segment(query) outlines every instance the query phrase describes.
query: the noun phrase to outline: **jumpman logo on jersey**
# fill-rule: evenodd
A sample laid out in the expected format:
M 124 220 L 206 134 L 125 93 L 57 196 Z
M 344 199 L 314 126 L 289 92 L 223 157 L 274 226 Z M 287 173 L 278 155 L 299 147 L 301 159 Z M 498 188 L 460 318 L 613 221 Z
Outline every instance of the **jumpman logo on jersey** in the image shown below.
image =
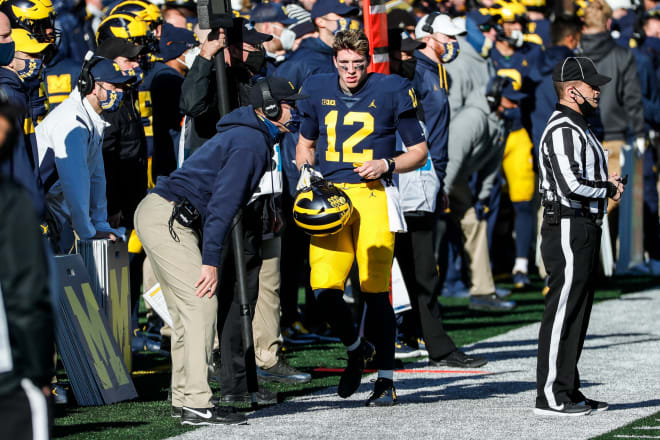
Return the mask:
M 375 101 L 376 100 L 372 100 L 368 107 L 369 108 L 376 108 Z

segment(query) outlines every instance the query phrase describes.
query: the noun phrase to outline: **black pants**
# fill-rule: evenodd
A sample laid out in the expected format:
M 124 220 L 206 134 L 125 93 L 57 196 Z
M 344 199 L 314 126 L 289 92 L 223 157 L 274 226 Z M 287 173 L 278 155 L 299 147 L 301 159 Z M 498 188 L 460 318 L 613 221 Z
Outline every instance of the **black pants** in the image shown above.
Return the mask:
M 434 230 L 436 221 L 433 212 L 418 216 L 405 216 L 408 227 L 408 234 L 397 234 L 395 246 L 395 256 L 399 264 L 410 299 L 413 312 L 404 319 L 404 325 L 409 328 L 405 332 L 410 334 L 410 327 L 420 327 L 431 359 L 439 359 L 456 350 L 456 346 L 443 328 L 440 304 L 437 299 L 440 289 L 440 280 L 434 255 Z
M 50 438 L 50 433 L 52 422 L 52 403 L 50 398 L 46 398 L 41 389 L 24 379 L 22 385 L 13 392 L 5 395 L 0 395 L 0 413 L 2 417 L 2 438 L 14 440 L 26 440 Z
M 218 296 L 218 319 L 217 324 L 221 354 L 221 393 L 226 394 L 234 394 L 247 392 L 246 369 L 246 360 L 242 341 L 241 330 L 238 288 L 236 277 L 232 238 L 230 232 L 224 246 L 219 276 L 219 286 L 216 292 Z M 258 296 L 258 287 L 259 273 L 262 261 L 261 256 L 262 219 L 261 214 L 263 205 L 258 200 L 245 208 L 242 219 L 244 232 L 243 243 L 247 274 L 247 291 L 252 319 Z M 254 363 L 254 353 L 250 353 L 251 359 Z
M 580 380 L 577 366 L 585 339 L 594 297 L 595 281 L 600 250 L 601 228 L 594 220 L 582 217 L 561 218 L 560 224 L 550 226 L 545 218 L 541 230 L 542 239 L 541 250 L 548 277 L 549 292 L 545 298 L 545 308 L 540 329 L 537 365 L 537 407 L 549 407 L 557 409 L 564 403 L 581 401 Z

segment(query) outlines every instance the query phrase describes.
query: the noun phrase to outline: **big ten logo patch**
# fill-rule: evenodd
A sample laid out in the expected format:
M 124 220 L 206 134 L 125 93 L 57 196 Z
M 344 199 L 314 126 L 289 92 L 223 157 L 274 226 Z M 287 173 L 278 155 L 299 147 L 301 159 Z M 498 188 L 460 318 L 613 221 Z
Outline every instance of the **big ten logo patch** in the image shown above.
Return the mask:
M 336 105 L 336 101 L 333 99 L 322 99 L 321 101 L 322 105 L 327 106 L 334 106 Z
M 129 384 L 129 378 L 123 362 L 119 355 L 107 330 L 102 317 L 101 312 L 89 282 L 76 285 L 64 286 L 64 291 L 71 310 L 81 330 L 86 350 L 91 357 L 91 363 L 104 391 L 112 388 Z

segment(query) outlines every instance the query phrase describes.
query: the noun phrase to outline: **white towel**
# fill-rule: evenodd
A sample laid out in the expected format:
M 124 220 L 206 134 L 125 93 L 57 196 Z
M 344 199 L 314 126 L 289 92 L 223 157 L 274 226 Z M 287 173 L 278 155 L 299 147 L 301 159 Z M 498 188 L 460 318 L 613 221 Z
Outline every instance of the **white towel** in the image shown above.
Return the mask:
M 390 230 L 392 232 L 398 232 L 403 233 L 407 232 L 407 225 L 401 208 L 399 192 L 397 186 L 388 183 L 383 179 L 381 179 L 386 192 L 388 209 L 388 214 Z

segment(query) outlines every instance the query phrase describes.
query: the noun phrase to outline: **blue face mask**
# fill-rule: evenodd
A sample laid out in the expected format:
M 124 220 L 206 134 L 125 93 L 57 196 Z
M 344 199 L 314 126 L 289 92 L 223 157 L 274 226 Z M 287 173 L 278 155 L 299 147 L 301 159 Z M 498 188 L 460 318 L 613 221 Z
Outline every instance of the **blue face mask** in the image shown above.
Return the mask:
M 359 21 L 348 18 L 341 18 L 336 21 L 337 26 L 333 33 L 335 36 L 339 32 L 349 30 L 358 30 L 362 29 L 362 25 Z
M 24 68 L 17 71 L 17 72 L 22 81 L 26 81 L 35 78 L 39 75 L 41 69 L 42 63 L 42 59 L 22 59 L 25 63 Z
M 522 117 L 521 116 L 520 108 L 508 108 L 503 110 L 502 117 L 505 119 L 513 121 Z
M 9 65 L 12 61 L 14 57 L 15 51 L 15 43 L 12 41 L 8 43 L 0 43 L 0 66 L 4 66 Z
M 139 84 L 143 81 L 144 77 L 144 72 L 142 68 L 138 66 L 132 69 L 122 71 L 123 74 L 127 76 L 135 76 L 137 77 L 137 81 L 132 85 L 135 86 Z
M 279 131 L 278 127 L 273 124 L 270 120 L 264 117 L 263 119 L 262 119 L 266 126 L 270 135 L 275 142 L 278 142 L 281 137 L 282 133 Z
M 123 92 L 118 90 L 111 91 L 106 89 L 106 100 L 100 100 L 99 103 L 101 107 L 104 111 L 112 112 L 116 111 L 119 107 L 123 98 Z
M 442 63 L 446 64 L 451 62 L 456 59 L 460 52 L 459 43 L 457 42 L 441 43 L 444 48 L 444 53 L 441 58 Z
M 300 114 L 296 109 L 292 107 L 290 111 L 291 116 L 288 122 L 283 125 L 287 128 L 291 133 L 296 133 L 300 130 L 301 118 Z

